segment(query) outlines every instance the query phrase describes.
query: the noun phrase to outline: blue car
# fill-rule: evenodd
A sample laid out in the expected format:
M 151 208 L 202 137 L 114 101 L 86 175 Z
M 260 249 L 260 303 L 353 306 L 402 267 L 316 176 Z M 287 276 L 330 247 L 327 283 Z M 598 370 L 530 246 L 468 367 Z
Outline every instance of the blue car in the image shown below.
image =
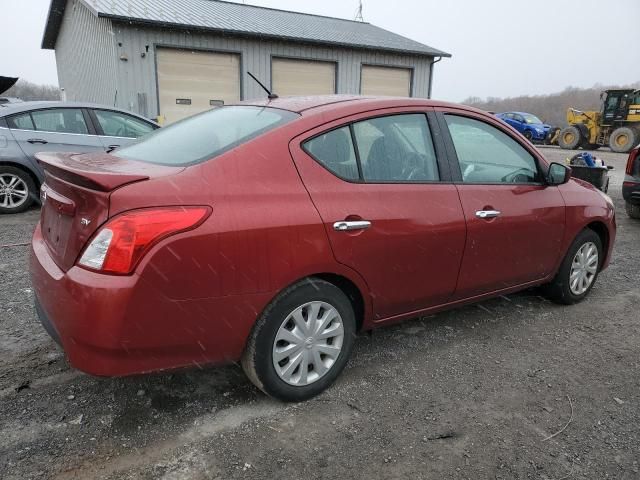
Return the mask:
M 495 115 L 516 129 L 528 139 L 533 142 L 543 142 L 546 138 L 551 126 L 543 123 L 539 118 L 532 114 L 523 112 L 507 112 L 497 114 Z

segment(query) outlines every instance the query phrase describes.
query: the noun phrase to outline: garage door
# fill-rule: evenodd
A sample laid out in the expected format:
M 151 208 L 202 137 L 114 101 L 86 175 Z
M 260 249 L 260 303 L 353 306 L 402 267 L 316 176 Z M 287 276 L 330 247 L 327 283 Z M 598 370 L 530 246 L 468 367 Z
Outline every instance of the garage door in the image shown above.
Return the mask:
M 362 95 L 375 95 L 411 97 L 411 69 L 403 68 L 373 66 L 363 65 L 362 69 L 361 88 Z
M 238 54 L 218 53 L 162 48 L 157 48 L 157 68 L 160 108 L 160 115 L 165 116 L 165 123 L 170 123 L 209 109 L 215 106 L 240 100 L 240 58 Z
M 293 95 L 311 95 L 334 94 L 336 83 L 336 68 L 335 63 L 329 62 L 286 59 L 273 58 L 272 63 L 272 87 L 274 92 L 280 96 Z

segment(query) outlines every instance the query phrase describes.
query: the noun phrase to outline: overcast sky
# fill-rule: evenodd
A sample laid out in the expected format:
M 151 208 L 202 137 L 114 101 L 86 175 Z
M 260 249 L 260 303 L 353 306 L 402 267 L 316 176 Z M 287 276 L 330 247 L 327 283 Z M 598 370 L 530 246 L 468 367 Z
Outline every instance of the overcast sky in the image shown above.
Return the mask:
M 540 0 L 534 1 L 492 0 L 363 0 L 363 20 L 452 54 L 453 58 L 444 60 L 436 65 L 433 96 L 441 99 L 460 101 L 470 96 L 497 97 L 551 93 L 569 86 L 590 87 L 597 83 L 620 85 L 640 81 L 640 0 Z M 36 83 L 57 84 L 54 52 L 39 49 L 50 0 L 0 0 L 0 11 L 3 15 L 0 31 L 0 75 L 17 76 Z M 251 4 L 353 19 L 357 8 L 358 0 L 247 0 Z

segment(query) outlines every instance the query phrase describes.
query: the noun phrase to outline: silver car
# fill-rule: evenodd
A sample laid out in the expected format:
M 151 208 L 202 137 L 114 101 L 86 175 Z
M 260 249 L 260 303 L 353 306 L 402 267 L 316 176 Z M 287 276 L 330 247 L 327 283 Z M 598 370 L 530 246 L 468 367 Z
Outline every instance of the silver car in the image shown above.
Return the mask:
M 159 125 L 141 116 L 115 108 L 85 103 L 61 102 L 23 102 L 0 104 L 0 213 L 16 213 L 24 211 L 35 202 L 39 202 L 39 188 L 44 178 L 44 173 L 34 157 L 36 153 L 44 151 L 60 151 L 84 153 L 94 151 L 109 151 L 132 142 L 137 138 L 158 129 Z

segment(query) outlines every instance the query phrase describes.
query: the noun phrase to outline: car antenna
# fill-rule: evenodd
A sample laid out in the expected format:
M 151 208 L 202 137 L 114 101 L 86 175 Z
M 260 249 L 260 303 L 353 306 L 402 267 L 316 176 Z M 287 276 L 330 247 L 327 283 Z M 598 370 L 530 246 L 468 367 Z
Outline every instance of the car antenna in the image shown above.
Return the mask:
M 247 73 L 252 79 L 256 81 L 261 88 L 268 94 L 268 99 L 271 100 L 279 98 L 277 94 L 273 93 L 263 84 L 250 72 L 248 70 Z

